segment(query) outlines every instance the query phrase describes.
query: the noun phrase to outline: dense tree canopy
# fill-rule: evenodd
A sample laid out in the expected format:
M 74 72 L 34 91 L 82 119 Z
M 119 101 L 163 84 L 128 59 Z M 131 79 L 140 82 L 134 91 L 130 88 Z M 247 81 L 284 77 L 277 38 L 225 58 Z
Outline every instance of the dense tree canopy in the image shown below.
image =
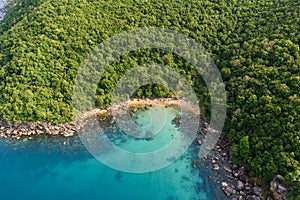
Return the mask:
M 284 175 L 291 182 L 300 182 L 300 87 L 300 20 L 300 2 L 296 0 L 274 0 L 252 1 L 220 0 L 184 1 L 180 0 L 142 1 L 127 0 L 123 1 L 111 0 L 104 1 L 92 0 L 19 0 L 15 6 L 10 8 L 0 26 L 0 118 L 12 121 L 50 121 L 54 123 L 66 122 L 72 119 L 72 94 L 74 80 L 79 67 L 92 48 L 107 38 L 128 29 L 151 26 L 166 27 L 184 33 L 201 43 L 214 59 L 223 76 L 228 94 L 228 112 L 224 130 L 224 134 L 232 144 L 232 151 L 237 162 L 242 162 L 251 166 L 255 173 L 263 182 L 267 182 L 277 173 Z M 191 82 L 201 101 L 201 106 L 204 114 L 209 115 L 209 96 L 203 80 L 198 76 L 194 68 L 184 60 L 171 53 L 157 50 L 145 49 L 127 54 L 117 60 L 102 76 L 98 86 L 96 105 L 101 106 L 110 105 L 110 93 L 116 82 L 126 71 L 135 66 L 147 63 L 161 63 L 175 68 Z M 136 96 L 173 96 L 172 92 L 158 85 L 147 85 L 136 91 Z

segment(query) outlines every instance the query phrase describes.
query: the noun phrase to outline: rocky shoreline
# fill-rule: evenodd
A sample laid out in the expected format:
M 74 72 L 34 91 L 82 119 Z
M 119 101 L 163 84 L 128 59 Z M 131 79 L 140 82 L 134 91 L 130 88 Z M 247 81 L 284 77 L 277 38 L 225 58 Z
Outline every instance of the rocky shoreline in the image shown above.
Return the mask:
M 0 138 L 9 138 L 18 140 L 24 137 L 28 137 L 28 139 L 33 139 L 34 136 L 45 135 L 54 135 L 52 136 L 61 135 L 67 137 L 74 136 L 74 135 L 76 131 L 74 122 L 70 122 L 65 124 L 59 125 L 54 125 L 50 123 L 38 122 L 29 122 L 13 123 L 4 121 L 0 121 Z
M 84 121 L 92 116 L 96 116 L 100 119 L 115 112 L 120 109 L 123 109 L 127 107 L 133 107 L 144 106 L 148 108 L 153 105 L 161 105 L 165 106 L 174 105 L 183 105 L 187 109 L 193 109 L 183 102 L 175 99 L 167 98 L 162 98 L 160 99 L 133 99 L 127 102 L 117 104 L 111 107 L 100 109 L 97 108 L 91 111 L 85 112 L 78 116 L 76 120 L 62 124 L 55 125 L 51 123 L 43 122 L 24 122 L 14 123 L 0 120 L 0 139 L 3 138 L 5 139 L 8 138 L 19 140 L 23 137 L 28 137 L 28 139 L 33 139 L 34 136 L 45 135 L 56 136 L 60 135 L 66 137 L 70 137 L 75 135 L 80 128 L 84 125 Z
M 214 182 L 220 185 L 225 195 L 231 199 L 236 200 L 260 200 L 264 199 L 262 195 L 263 189 L 255 184 L 251 182 L 247 175 L 248 171 L 247 167 L 239 165 L 232 163 L 232 159 L 231 154 L 229 150 L 229 143 L 226 142 L 224 138 L 220 138 L 217 144 L 214 149 L 214 155 L 206 159 L 206 162 L 211 162 L 212 170 L 214 170 L 217 178 L 214 179 Z
M 206 170 L 210 171 L 209 174 L 214 174 L 214 177 L 207 177 L 215 184 L 219 185 L 228 199 L 237 200 L 272 200 L 271 197 L 264 198 L 265 191 L 254 182 L 249 179 L 248 175 L 249 169 L 244 166 L 232 163 L 232 157 L 230 151 L 229 144 L 222 136 L 213 150 L 213 155 L 208 155 L 205 159 L 199 160 L 195 159 L 192 164 L 195 168 L 199 167 L 200 169 L 207 168 Z M 78 130 L 93 116 L 97 116 L 97 119 L 101 121 L 101 123 L 105 123 L 111 119 L 109 116 L 116 110 L 125 108 L 126 106 L 136 108 L 134 107 L 143 106 L 147 109 L 153 105 L 161 105 L 165 106 L 176 105 L 181 105 L 185 102 L 178 101 L 180 100 L 165 98 L 167 99 L 134 99 L 128 102 L 119 104 L 113 107 L 102 109 L 96 109 L 82 114 L 74 121 L 63 124 L 55 125 L 43 122 L 27 122 L 13 123 L 0 120 L 0 139 L 10 139 L 14 140 L 27 139 L 31 140 L 39 136 L 54 136 L 71 137 L 76 135 Z M 282 176 L 278 175 L 274 179 L 270 184 L 270 191 L 273 195 L 275 200 L 285 200 L 287 191 L 285 181 Z M 204 118 L 200 116 L 200 126 L 198 130 L 198 137 L 195 141 L 195 147 L 201 147 L 202 142 L 209 127 Z M 176 119 L 174 123 L 179 123 L 180 119 Z
M 269 188 L 264 188 L 249 178 L 248 174 L 250 169 L 245 166 L 233 163 L 232 158 L 230 151 L 229 143 L 221 136 L 218 142 L 213 151 L 213 155 L 207 156 L 204 160 L 200 161 L 201 166 L 210 166 L 209 170 L 210 174 L 214 174 L 214 177 L 209 177 L 214 183 L 219 185 L 222 189 L 225 195 L 228 199 L 237 200 L 287 200 L 286 196 L 288 188 L 285 179 L 280 175 L 276 175 L 270 184 Z M 272 194 L 273 197 L 267 195 L 265 194 Z

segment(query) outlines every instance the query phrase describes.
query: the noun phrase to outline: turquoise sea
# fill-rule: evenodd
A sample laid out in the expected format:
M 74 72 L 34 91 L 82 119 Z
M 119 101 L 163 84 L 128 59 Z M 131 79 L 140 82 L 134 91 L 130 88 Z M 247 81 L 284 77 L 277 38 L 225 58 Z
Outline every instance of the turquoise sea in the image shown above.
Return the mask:
M 127 173 L 115 170 L 102 164 L 89 153 L 85 148 L 78 137 L 67 138 L 57 137 L 39 137 L 32 140 L 22 139 L 20 141 L 0 140 L 0 199 L 7 200 L 79 200 L 136 200 L 207 200 L 220 199 L 216 196 L 219 190 L 214 188 L 213 184 L 209 182 L 207 178 L 208 174 L 203 173 L 203 170 L 193 168 L 192 164 L 197 152 L 195 150 L 193 146 L 179 159 L 167 167 L 157 171 L 139 174 L 131 173 Z M 128 135 L 124 141 L 124 133 L 121 134 L 123 139 L 119 140 L 116 131 L 112 135 L 112 130 L 108 129 L 105 132 L 113 142 L 123 148 L 134 151 L 148 151 L 155 147 L 159 147 L 168 141 L 172 139 L 171 135 L 176 133 L 176 125 L 171 121 L 176 115 L 173 109 L 155 107 L 150 111 L 139 111 L 136 117 L 136 123 L 144 125 L 155 122 L 155 120 L 151 120 L 146 112 L 153 112 L 159 119 L 159 112 L 164 112 L 167 116 L 167 120 L 163 128 L 150 140 L 143 140 L 135 139 Z

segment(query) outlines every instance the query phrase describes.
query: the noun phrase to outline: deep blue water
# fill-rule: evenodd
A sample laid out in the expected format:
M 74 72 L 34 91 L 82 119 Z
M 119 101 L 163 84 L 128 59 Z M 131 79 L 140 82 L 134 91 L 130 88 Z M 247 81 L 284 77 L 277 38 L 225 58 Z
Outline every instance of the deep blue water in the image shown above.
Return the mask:
M 91 200 L 132 200 L 136 199 L 141 200 L 206 200 L 219 199 L 214 196 L 215 191 L 205 178 L 208 174 L 200 174 L 199 169 L 192 168 L 192 162 L 194 158 L 194 152 L 192 147 L 178 160 L 169 166 L 160 170 L 147 173 L 137 174 L 121 172 L 110 168 L 102 164 L 90 155 L 85 148 L 78 137 L 67 138 L 57 137 L 40 137 L 33 140 L 25 140 L 18 141 L 0 140 L 0 199 L 7 200 L 66 200 L 70 199 L 75 200 L 80 200 L 84 199 Z M 141 119 L 145 122 L 148 119 Z M 127 143 L 127 148 L 131 148 Z

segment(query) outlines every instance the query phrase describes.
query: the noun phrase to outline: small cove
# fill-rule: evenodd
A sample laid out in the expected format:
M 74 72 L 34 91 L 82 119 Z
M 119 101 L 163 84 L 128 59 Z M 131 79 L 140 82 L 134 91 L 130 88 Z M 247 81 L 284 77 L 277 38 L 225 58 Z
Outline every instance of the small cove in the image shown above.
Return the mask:
M 14 141 L 4 140 L 0 141 L 0 175 L 1 185 L 0 192 L 3 199 L 10 200 L 29 199 L 33 200 L 38 199 L 55 199 L 59 200 L 70 199 L 76 200 L 83 199 L 95 200 L 118 199 L 122 199 L 129 200 L 133 199 L 154 200 L 191 200 L 196 199 L 208 200 L 219 199 L 214 196 L 218 192 L 206 178 L 209 174 L 199 174 L 199 169 L 193 168 L 192 163 L 196 155 L 192 145 L 187 152 L 176 161 L 167 167 L 157 171 L 140 174 L 136 174 L 121 172 L 110 168 L 102 164 L 89 154 L 77 136 L 69 138 L 55 137 L 47 137 L 43 136 L 32 140 Z M 170 108 L 158 107 L 153 106 L 153 113 L 158 119 L 161 112 L 165 112 L 167 120 L 163 128 L 150 140 L 135 140 L 128 136 L 124 138 L 124 134 L 119 132 L 122 137 L 118 135 L 118 128 L 114 132 L 110 129 L 105 130 L 105 132 L 115 144 L 125 149 L 133 151 L 152 151 L 156 148 L 160 148 L 172 140 L 172 134 L 176 134 L 176 126 L 172 121 L 176 115 L 175 111 Z M 147 115 L 146 111 L 142 110 L 136 116 L 137 123 L 144 125 L 151 125 L 151 121 Z

